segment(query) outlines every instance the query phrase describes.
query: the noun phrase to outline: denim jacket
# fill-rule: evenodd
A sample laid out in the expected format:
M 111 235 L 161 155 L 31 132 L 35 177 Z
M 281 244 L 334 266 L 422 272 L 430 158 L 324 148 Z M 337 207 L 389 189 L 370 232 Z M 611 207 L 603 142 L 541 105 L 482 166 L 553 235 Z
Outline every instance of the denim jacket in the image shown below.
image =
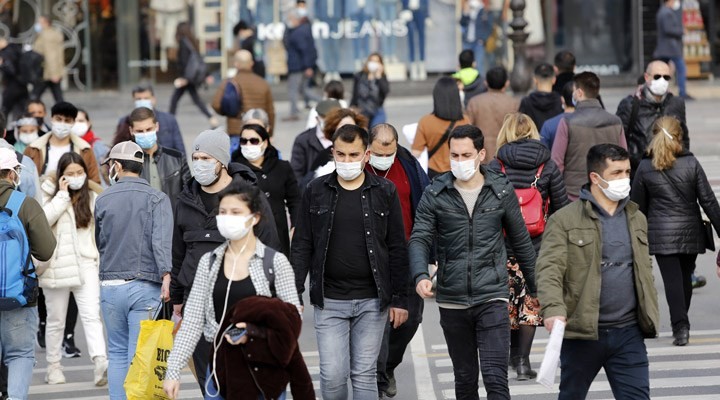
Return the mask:
M 170 201 L 167 195 L 154 189 L 143 179 L 135 177 L 124 177 L 97 197 L 95 208 L 95 236 L 100 258 L 99 274 L 100 280 L 141 279 L 161 283 L 162 276 L 171 271 L 171 252 L 173 229 L 173 219 Z
M 381 304 L 382 310 L 388 306 L 407 309 L 407 286 L 409 275 L 407 250 L 400 202 L 394 183 L 364 171 L 365 181 L 361 187 L 362 195 L 363 225 L 367 234 L 365 238 L 368 250 L 368 255 Z M 313 305 L 322 309 L 324 305 L 324 269 L 338 195 L 337 172 L 313 180 L 304 191 L 291 248 L 291 263 L 295 271 L 296 284 L 300 295 L 304 292 L 306 276 L 310 273 L 310 300 Z

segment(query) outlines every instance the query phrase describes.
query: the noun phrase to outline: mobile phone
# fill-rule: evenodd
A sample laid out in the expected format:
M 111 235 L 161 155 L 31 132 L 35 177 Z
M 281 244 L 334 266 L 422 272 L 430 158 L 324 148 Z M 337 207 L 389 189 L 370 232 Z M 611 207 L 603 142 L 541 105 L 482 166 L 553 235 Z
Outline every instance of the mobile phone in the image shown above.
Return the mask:
M 239 328 L 232 326 L 230 328 L 226 330 L 225 335 L 229 335 L 230 341 L 237 343 L 246 333 L 246 329 L 242 328 Z

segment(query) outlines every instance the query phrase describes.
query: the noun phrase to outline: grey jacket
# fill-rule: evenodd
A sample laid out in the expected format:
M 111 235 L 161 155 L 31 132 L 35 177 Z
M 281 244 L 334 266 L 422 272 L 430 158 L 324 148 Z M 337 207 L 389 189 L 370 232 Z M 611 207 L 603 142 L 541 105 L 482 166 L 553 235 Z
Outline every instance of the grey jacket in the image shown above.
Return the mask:
M 172 267 L 171 258 L 173 227 L 172 209 L 169 198 L 165 194 L 154 189 L 143 178 L 125 177 L 109 188 L 97 198 L 95 208 L 95 236 L 100 258 L 99 274 L 100 280 L 141 279 L 159 283 L 165 273 L 170 273 Z
M 675 11 L 668 7 L 664 6 L 659 9 L 656 16 L 657 30 L 658 34 L 656 47 L 652 57 L 657 58 L 670 58 L 683 56 L 683 46 L 682 42 L 683 34 L 682 16 L 680 11 Z

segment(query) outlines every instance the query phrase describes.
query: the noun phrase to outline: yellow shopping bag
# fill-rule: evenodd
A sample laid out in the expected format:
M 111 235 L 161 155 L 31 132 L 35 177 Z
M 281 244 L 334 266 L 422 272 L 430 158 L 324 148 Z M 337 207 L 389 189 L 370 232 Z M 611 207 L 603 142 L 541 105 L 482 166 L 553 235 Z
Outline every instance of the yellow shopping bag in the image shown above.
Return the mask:
M 169 400 L 163 390 L 163 382 L 167 366 L 167 360 L 173 345 L 173 322 L 169 320 L 142 320 L 135 354 L 124 383 L 126 394 L 128 400 Z

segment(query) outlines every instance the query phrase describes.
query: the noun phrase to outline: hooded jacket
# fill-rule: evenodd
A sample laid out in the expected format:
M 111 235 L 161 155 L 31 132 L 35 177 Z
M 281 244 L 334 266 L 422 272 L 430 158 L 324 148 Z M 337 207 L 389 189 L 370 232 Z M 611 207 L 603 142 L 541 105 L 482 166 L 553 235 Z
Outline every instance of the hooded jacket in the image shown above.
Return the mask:
M 519 111 L 529 116 L 535 124 L 538 130 L 542 127 L 546 120 L 563 113 L 563 110 L 561 96 L 555 92 L 542 92 L 536 91 L 523 98 L 520 104 Z
M 178 198 L 174 214 L 174 227 L 172 249 L 172 276 L 170 292 L 173 304 L 182 304 L 190 291 L 198 264 L 202 256 L 216 248 L 226 240 L 218 231 L 216 221 L 217 209 L 211 210 L 206 210 L 200 196 L 201 186 L 195 179 L 190 179 L 185 185 Z M 280 245 L 272 212 L 267 200 L 261 197 L 263 207 L 261 211 L 262 217 L 254 229 L 256 236 L 269 247 L 279 249 Z M 228 172 L 233 179 L 231 185 L 243 183 L 256 184 L 257 180 L 255 174 L 246 166 L 236 163 L 229 163 Z
M 635 175 L 631 192 L 632 200 L 636 202 L 648 220 L 648 238 L 650 246 L 650 254 L 668 255 L 673 254 L 698 254 L 705 253 L 705 237 L 701 221 L 700 205 L 712 223 L 716 232 L 720 232 L 720 207 L 703 169 L 697 159 L 690 152 L 684 152 L 678 156 L 673 166 L 662 173 L 653 167 L 651 158 L 643 159 Z
M 81 156 L 86 165 L 88 178 L 99 184 L 101 184 L 98 166 L 94 153 L 90 145 L 78 136 L 74 134 L 69 134 L 71 150 L 75 152 Z M 24 154 L 32 159 L 36 166 L 40 177 L 51 171 L 46 171 L 47 157 L 47 152 L 49 145 L 49 141 L 52 134 L 51 132 L 40 137 L 25 148 Z
M 318 155 L 325 149 L 317 136 L 317 128 L 313 127 L 304 131 L 297 135 L 293 144 L 290 164 L 298 182 L 302 181 L 308 173 L 313 170 L 312 166 Z M 301 192 L 305 187 L 301 186 Z

